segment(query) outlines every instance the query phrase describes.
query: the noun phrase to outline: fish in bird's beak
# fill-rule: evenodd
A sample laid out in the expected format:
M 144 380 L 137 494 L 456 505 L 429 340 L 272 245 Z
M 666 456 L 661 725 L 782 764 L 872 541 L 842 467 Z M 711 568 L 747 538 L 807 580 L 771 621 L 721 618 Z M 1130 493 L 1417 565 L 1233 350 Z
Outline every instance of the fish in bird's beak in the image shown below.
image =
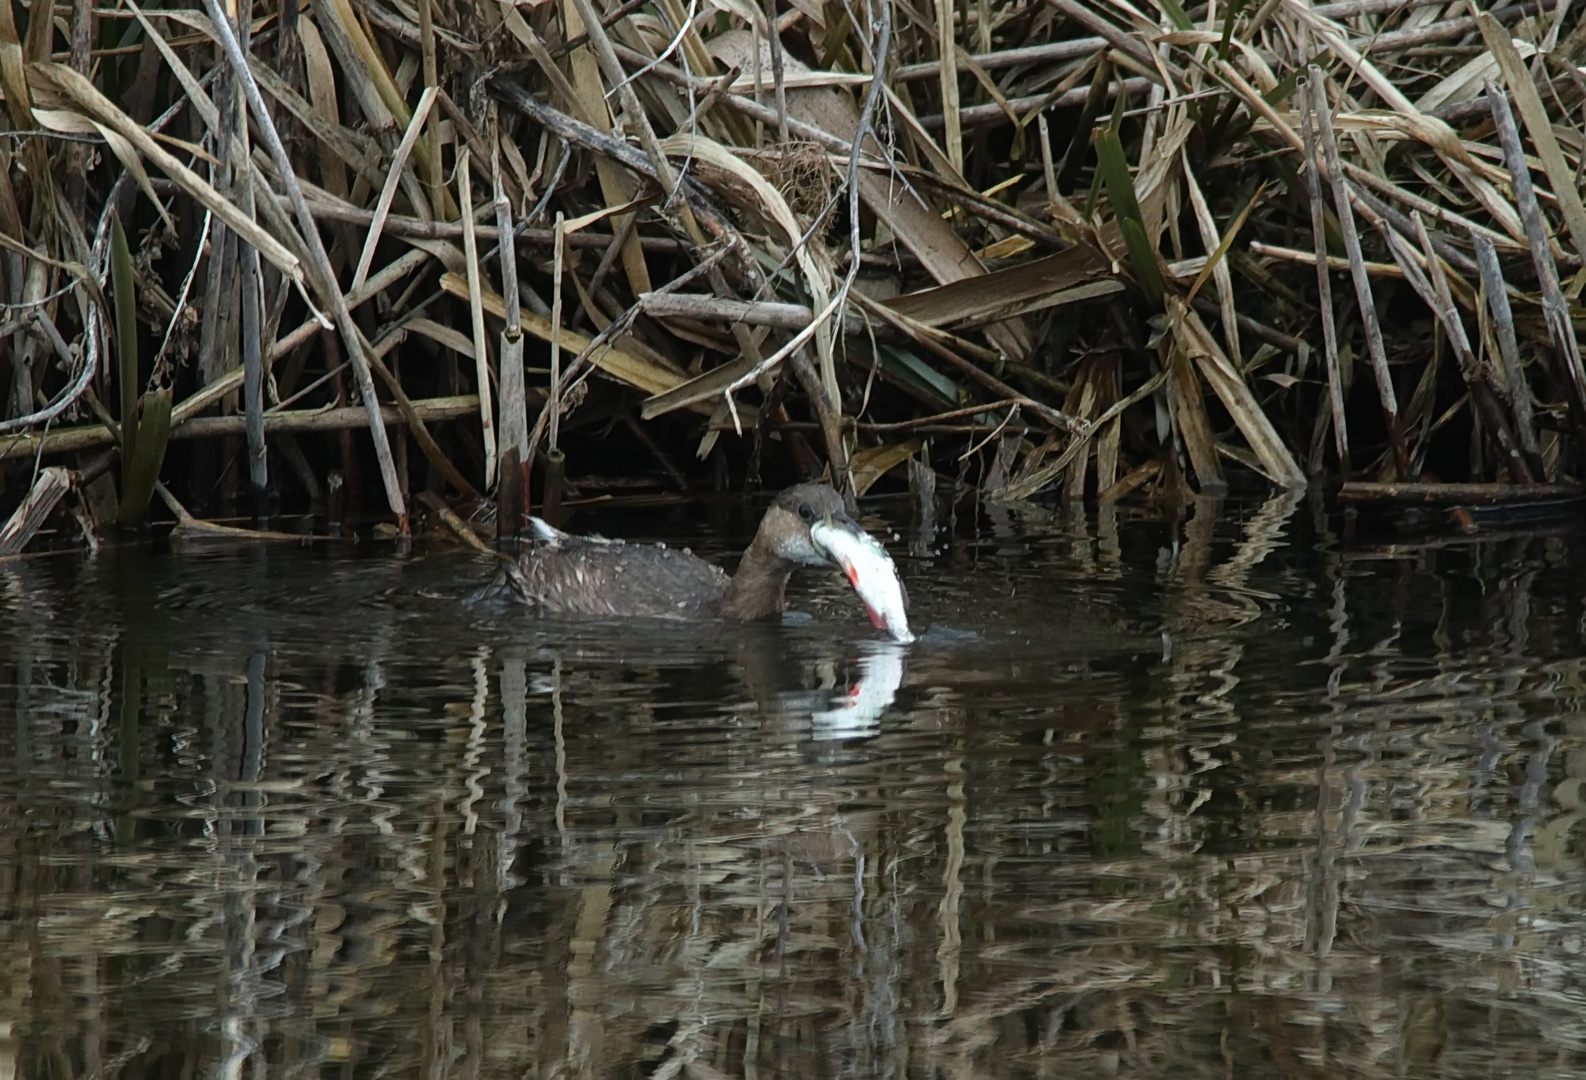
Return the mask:
M 907 596 L 892 559 L 878 541 L 845 516 L 831 516 L 810 525 L 810 536 L 817 550 L 842 570 L 865 605 L 873 625 L 888 632 L 895 640 L 907 643 L 916 639 L 909 629 L 906 616 Z

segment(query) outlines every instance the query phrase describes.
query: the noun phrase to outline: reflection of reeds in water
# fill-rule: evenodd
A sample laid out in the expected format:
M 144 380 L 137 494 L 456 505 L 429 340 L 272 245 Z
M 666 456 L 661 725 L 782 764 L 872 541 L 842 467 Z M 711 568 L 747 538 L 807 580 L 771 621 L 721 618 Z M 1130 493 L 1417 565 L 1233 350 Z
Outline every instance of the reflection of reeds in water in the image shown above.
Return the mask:
M 0 1050 L 29 1075 L 304 1074 L 510 1076 L 1108 1075 L 1488 1075 L 1524 1047 L 1537 1074 L 1575 1071 L 1584 1035 L 1574 973 L 1586 936 L 1581 916 L 1580 606 L 1562 542 L 1544 538 L 1382 559 L 1316 538 L 1292 497 L 1251 509 L 1201 503 L 1155 569 L 1162 586 L 1135 619 L 1169 628 L 1164 653 L 1049 663 L 1044 644 L 911 651 L 905 684 L 874 738 L 812 742 L 805 691 L 859 670 L 846 644 L 778 630 L 684 653 L 589 635 L 570 642 L 449 625 L 428 629 L 401 609 L 359 603 L 357 627 L 276 633 L 245 603 L 235 619 L 178 589 L 86 601 L 25 566 L 5 570 L 0 685 L 14 722 L 3 728 L 0 875 L 9 899 L 0 1002 L 13 1036 Z M 1107 566 L 1138 579 L 1160 527 L 1020 518 L 974 574 L 1019 545 L 1025 591 L 1138 602 Z M 202 618 L 158 613 L 174 594 Z M 757 667 L 757 640 L 779 652 Z

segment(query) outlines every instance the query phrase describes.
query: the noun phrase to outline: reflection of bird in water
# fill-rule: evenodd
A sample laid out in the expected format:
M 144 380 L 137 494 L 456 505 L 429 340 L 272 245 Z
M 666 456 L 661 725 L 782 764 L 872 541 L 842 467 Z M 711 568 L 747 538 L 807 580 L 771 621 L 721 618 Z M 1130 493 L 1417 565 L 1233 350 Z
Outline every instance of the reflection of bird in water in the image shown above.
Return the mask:
M 800 565 L 843 568 L 878 626 L 885 626 L 898 640 L 911 640 L 903 613 L 904 599 L 892 562 L 883 549 L 849 517 L 838 494 L 823 484 L 802 484 L 783 491 L 767 511 L 734 576 L 682 549 L 569 535 L 537 521 L 538 542 L 505 570 L 505 594 L 543 613 L 612 617 L 722 618 L 745 622 L 784 611 L 787 580 Z

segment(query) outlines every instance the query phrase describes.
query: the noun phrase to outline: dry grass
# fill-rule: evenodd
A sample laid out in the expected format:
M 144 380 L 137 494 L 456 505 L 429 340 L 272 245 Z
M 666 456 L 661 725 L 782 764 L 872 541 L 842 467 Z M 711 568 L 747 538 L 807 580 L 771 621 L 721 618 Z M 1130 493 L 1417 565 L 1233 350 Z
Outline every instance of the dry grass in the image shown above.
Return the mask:
M 1586 379 L 1575 338 L 1586 224 L 1581 187 L 1584 24 L 1562 7 L 1517 4 L 1474 15 L 1462 3 L 1206 4 L 965 3 L 627 4 L 318 0 L 227 24 L 221 7 L 96 8 L 83 0 L 48 24 L 16 6 L 0 24 L 0 69 L 11 127 L 0 190 L 0 335 L 0 453 L 26 481 L 35 461 L 108 441 L 120 447 L 74 461 L 82 489 L 123 456 L 119 520 L 137 521 L 161 470 L 195 492 L 281 485 L 272 468 L 314 496 L 328 471 L 356 480 L 358 444 L 345 438 L 305 454 L 295 441 L 315 407 L 363 404 L 388 509 L 405 527 L 413 448 L 451 497 L 500 491 L 507 517 L 523 511 L 518 461 L 625 421 L 681 481 L 672 449 L 755 471 L 765 446 L 793 451 L 784 471 L 821 471 L 859 492 L 913 458 L 1006 497 L 1114 497 L 1145 484 L 1171 502 L 1254 473 L 1293 488 L 1321 474 L 1379 480 L 1561 481 L 1581 476 Z M 167 438 L 204 408 L 244 415 L 243 433 L 211 454 L 166 461 Z M 475 420 L 426 424 L 426 400 L 473 395 Z M 526 379 L 500 378 L 501 356 L 523 357 Z M 395 404 L 400 422 L 387 436 L 379 403 Z M 503 320 L 513 293 L 524 309 L 515 326 Z

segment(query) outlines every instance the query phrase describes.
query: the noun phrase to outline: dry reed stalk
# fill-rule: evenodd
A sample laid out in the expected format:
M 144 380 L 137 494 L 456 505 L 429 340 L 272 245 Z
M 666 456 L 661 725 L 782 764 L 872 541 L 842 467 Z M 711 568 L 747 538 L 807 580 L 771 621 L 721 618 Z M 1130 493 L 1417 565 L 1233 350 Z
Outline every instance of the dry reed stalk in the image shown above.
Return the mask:
M 0 529 L 0 558 L 19 554 L 33 537 L 62 498 L 72 487 L 71 473 L 61 466 L 50 466 L 42 470 L 30 488 L 26 497 Z
M 481 269 L 474 229 L 474 219 L 469 150 L 465 148 L 460 151 L 457 171 L 458 195 L 462 210 L 463 240 L 469 295 L 469 307 L 476 380 L 479 393 L 481 435 L 484 448 L 484 473 L 486 490 L 496 482 L 496 435 L 490 389 L 490 372 L 481 294 Z M 418 115 L 415 111 L 415 123 L 409 126 L 410 134 L 416 132 Z
M 505 315 L 498 353 L 500 388 L 499 472 L 496 483 L 498 504 L 497 533 L 500 538 L 514 537 L 524 527 L 530 498 L 530 470 L 533 454 L 529 442 L 525 378 L 523 369 L 524 339 L 520 315 L 520 299 L 512 209 L 501 180 L 498 157 L 492 161 L 492 172 L 496 175 L 495 202 Z
M 1345 416 L 1337 332 L 1326 246 L 1325 213 L 1320 180 L 1322 160 L 1317 146 L 1313 114 L 1308 112 L 1301 118 L 1306 150 L 1306 177 L 1311 210 L 1311 223 L 1316 255 L 1316 270 L 1320 308 L 1329 409 L 1340 474 L 1346 483 L 1351 477 L 1348 431 Z
M 597 415 L 628 416 L 622 386 L 645 394 L 637 440 L 680 487 L 690 479 L 667 464 L 678 440 L 729 456 L 755 452 L 715 433 L 723 418 L 747 435 L 766 405 L 790 434 L 814 423 L 833 480 L 899 455 L 904 432 L 945 426 L 929 418 L 1001 400 L 1061 437 L 1025 460 L 1012 492 L 1036 496 L 1038 476 L 1069 500 L 1122 489 L 1163 451 L 1151 438 L 1147 317 L 1174 354 L 1171 392 L 1198 478 L 1213 488 L 1248 471 L 1297 483 L 1293 451 L 1329 425 L 1342 472 L 1386 450 L 1401 477 L 1422 464 L 1457 474 L 1474 414 L 1516 479 L 1541 460 L 1537 419 L 1564 406 L 1586 426 L 1586 383 L 1560 278 L 1573 272 L 1586 221 L 1574 189 L 1584 91 L 1510 39 L 1521 5 L 1471 19 L 1371 2 L 1307 7 L 1289 0 L 1215 11 L 942 0 L 923 16 L 874 1 L 827 23 L 781 0 L 733 4 L 704 22 L 673 0 L 462 9 L 320 0 L 282 24 L 190 5 L 131 14 L 169 80 L 130 91 L 111 62 L 116 46 L 76 10 L 57 46 L 39 23 L 0 67 L 14 129 L 35 131 L 0 174 L 0 287 L 17 312 L 0 330 L 1 431 L 83 429 L 93 403 L 118 388 L 103 376 L 100 300 L 112 210 L 124 218 L 138 296 L 129 341 L 158 340 L 157 360 L 123 382 L 125 415 L 159 402 L 139 393 L 150 367 L 174 387 L 173 432 L 205 409 L 245 416 L 251 486 L 281 488 L 261 452 L 274 409 L 331 401 L 350 369 L 393 513 L 403 510 L 397 455 L 380 426 L 379 384 L 439 477 L 467 496 L 462 457 L 509 504 L 544 433 L 599 458 Z M 1474 409 L 1436 402 L 1438 357 L 1374 311 L 1368 275 L 1409 281 L 1446 327 Z M 439 438 L 413 401 L 471 391 L 479 398 L 479 430 Z M 1492 369 L 1454 331 L 1483 295 L 1490 315 Z M 311 493 L 324 466 L 311 442 L 285 450 L 286 480 Z M 1369 356 L 1377 401 L 1344 394 L 1345 353 Z M 527 399 L 555 366 L 558 404 L 527 432 Z M 1339 322 L 1329 273 L 1350 271 L 1361 320 Z M 1301 338 L 1321 308 L 1323 378 L 1309 378 Z M 104 165 L 85 180 L 69 170 L 82 140 L 102 140 Z M 1548 23 L 1557 61 L 1578 64 L 1586 39 Z M 1325 171 L 1342 235 L 1341 256 L 1330 252 L 1319 181 Z M 1552 194 L 1532 191 L 1520 134 L 1528 132 Z M 475 41 L 488 41 L 503 73 L 477 86 Z M 965 444 L 938 437 L 929 453 L 956 464 L 978 425 L 963 423 Z M 153 134 L 186 109 L 197 145 Z M 1494 85 L 1481 115 L 1484 70 L 1509 86 L 1523 129 Z M 1497 60 L 1474 66 L 1459 41 L 1487 43 Z M 471 206 L 475 177 L 490 183 L 490 205 Z M 1401 410 L 1393 372 L 1417 386 Z M 78 224 L 42 217 L 44 206 L 67 207 Z M 95 233 L 86 263 L 72 229 Z M 1528 385 L 1527 365 L 1541 363 L 1551 378 Z M 337 468 L 354 480 L 356 444 Z M 1537 275 L 1542 302 L 1515 276 Z
M 1540 459 L 1540 449 L 1536 433 L 1532 392 L 1521 360 L 1508 293 L 1494 244 L 1484 235 L 1473 232 L 1471 237 L 1482 279 L 1487 306 L 1491 314 L 1508 395 L 1513 405 L 1518 435 L 1527 454 Z
M 559 429 L 562 400 L 562 372 L 561 363 L 563 320 L 563 290 L 565 239 L 563 214 L 558 210 L 553 231 L 552 272 L 552 302 L 550 320 L 550 388 L 547 406 L 548 424 L 548 450 L 553 453 L 560 453 Z
M 287 154 L 245 58 L 217 0 L 206 0 L 206 5 L 234 75 L 239 80 L 252 113 L 292 203 L 316 273 L 316 289 L 329 304 L 356 375 L 366 411 L 389 505 L 402 532 L 407 532 L 406 508 L 375 393 L 369 360 L 336 280 L 336 276 Z
M 1513 482 L 1534 483 L 1541 475 L 1524 458 L 1516 442 L 1508 402 L 1499 398 L 1488 368 L 1479 362 L 1473 352 L 1458 311 L 1453 302 L 1442 261 L 1433 249 L 1431 239 L 1417 213 L 1414 220 L 1433 291 L 1428 301 L 1444 327 L 1453 348 L 1462 375 L 1491 437 L 1496 441 Z
M 1312 66 L 1309 71 L 1310 106 L 1332 191 L 1333 202 L 1349 262 L 1361 319 L 1364 326 L 1368 355 L 1377 387 L 1396 475 L 1401 481 L 1410 478 L 1410 461 L 1399 418 L 1396 394 L 1388 364 L 1374 297 L 1365 267 L 1348 187 L 1334 134 L 1325 78 L 1319 67 Z
M 1577 425 L 1586 425 L 1586 368 L 1583 364 L 1577 339 L 1569 316 L 1547 230 L 1507 99 L 1489 79 L 1485 88 L 1493 119 L 1513 185 L 1513 191 L 1529 244 L 1533 265 L 1541 291 L 1543 315 L 1556 351 L 1555 365 L 1562 382 L 1571 389 L 1571 412 Z

